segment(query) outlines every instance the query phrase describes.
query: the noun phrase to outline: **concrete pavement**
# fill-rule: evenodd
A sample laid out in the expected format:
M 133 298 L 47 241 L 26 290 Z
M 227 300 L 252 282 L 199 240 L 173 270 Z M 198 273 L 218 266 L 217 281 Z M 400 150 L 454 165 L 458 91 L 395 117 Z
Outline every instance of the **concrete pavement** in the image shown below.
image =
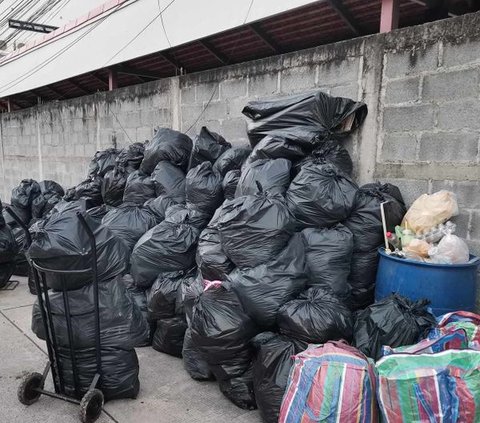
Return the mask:
M 196 421 L 202 423 L 262 423 L 257 411 L 251 412 L 239 409 L 225 398 L 220 392 L 215 382 L 198 382 L 191 379 L 184 369 L 180 359 L 154 351 L 151 347 L 137 349 L 140 366 L 140 375 L 141 389 L 137 400 L 120 400 L 107 402 L 98 423 L 179 423 Z M 11 291 L 0 290 L 0 399 L 0 423 L 79 423 L 77 406 L 65 402 L 42 396 L 37 403 L 27 407 L 18 402 L 16 392 L 23 372 L 42 371 L 47 360 L 45 343 L 37 339 L 30 329 L 31 307 L 36 298 L 28 292 L 26 279 L 15 276 L 11 279 L 20 281 L 18 287 Z M 51 389 L 50 375 L 47 388 Z

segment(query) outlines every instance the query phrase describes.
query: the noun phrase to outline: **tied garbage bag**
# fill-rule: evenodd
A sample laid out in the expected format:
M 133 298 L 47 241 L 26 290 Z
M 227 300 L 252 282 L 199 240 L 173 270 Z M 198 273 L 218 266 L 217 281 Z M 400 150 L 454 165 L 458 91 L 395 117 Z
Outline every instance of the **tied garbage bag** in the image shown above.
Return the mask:
M 181 300 L 186 318 L 189 325 L 191 325 L 191 321 L 193 316 L 193 311 L 195 303 L 197 299 L 202 293 L 204 289 L 203 280 L 201 273 L 196 275 L 185 279 L 181 285 Z
M 470 257 L 468 245 L 459 237 L 448 232 L 440 241 L 436 247 L 432 247 L 428 252 L 431 258 L 433 263 L 450 264 L 463 264 L 468 262 Z
M 139 238 L 152 227 L 156 225 L 156 218 L 146 207 L 133 205 L 127 203 L 111 210 L 103 217 L 102 224 L 108 228 L 114 235 L 125 242 L 128 247 L 132 250 Z
M 368 252 L 354 252 L 352 256 L 350 274 L 348 278 L 348 284 L 350 292 L 350 299 L 349 303 L 352 310 L 360 310 L 365 308 L 373 303 L 374 299 L 377 272 L 379 257 L 376 249 Z
M 101 223 L 104 216 L 111 210 L 112 210 L 112 207 L 104 204 L 103 205 L 88 209 L 86 212 L 87 214 L 99 223 Z M 80 212 L 81 208 L 79 208 Z
M 308 422 L 326 422 L 330 421 L 350 423 L 378 423 L 378 414 L 376 398 L 376 376 L 373 363 L 357 350 L 343 342 L 329 342 L 323 345 L 312 345 L 305 351 L 295 356 L 295 363 L 290 375 L 287 388 L 281 406 L 279 423 Z
M 458 215 L 458 206 L 455 193 L 448 191 L 442 190 L 432 194 L 424 194 L 417 198 L 406 213 L 402 222 L 402 227 L 407 227 L 417 233 L 422 233 L 427 232 L 439 224 L 444 223 L 452 217 Z
M 223 395 L 239 408 L 249 410 L 253 410 L 257 408 L 255 398 L 253 386 L 253 376 L 252 365 L 241 375 L 228 379 L 219 381 L 219 388 Z
M 182 355 L 183 342 L 185 333 L 187 326 L 184 316 L 177 316 L 171 318 L 159 320 L 157 322 L 157 327 L 152 342 L 152 347 L 157 351 L 162 352 L 177 357 L 181 357 Z
M 184 270 L 189 270 L 194 265 L 195 259 L 195 250 L 199 235 L 199 231 L 189 223 L 177 223 L 164 221 L 159 224 L 148 231 L 139 239 L 133 250 L 130 263 L 131 267 L 130 272 L 138 287 L 149 288 L 152 284 L 159 273 L 164 272 Z
M 225 174 L 224 178 L 222 182 L 223 195 L 226 200 L 232 200 L 235 196 L 235 192 L 240 178 L 241 172 L 240 170 L 231 170 Z
M 217 171 L 224 177 L 226 173 L 232 170 L 240 170 L 243 164 L 247 159 L 251 152 L 252 151 L 250 147 L 234 147 L 227 150 L 218 158 L 214 164 L 213 169 Z
M 148 308 L 148 320 L 153 321 L 173 317 L 175 316 L 176 302 L 179 288 L 180 290 L 184 279 L 189 277 L 188 272 L 182 271 L 178 271 L 176 272 L 169 272 L 161 273 L 150 288 L 146 291 Z
M 245 313 L 238 298 L 235 293 L 220 283 L 204 289 L 196 301 L 191 325 L 192 337 L 193 342 L 204 356 L 217 380 L 226 380 L 243 375 L 251 365 L 251 340 L 258 332 L 253 320 Z
M 185 175 L 182 169 L 166 161 L 160 161 L 156 166 L 152 174 L 152 180 L 154 184 L 156 196 L 166 196 L 179 198 L 179 202 L 184 202 L 185 196 Z
M 286 336 L 305 342 L 320 344 L 332 340 L 337 340 L 344 339 L 348 341 L 352 340 L 353 325 L 354 323 L 352 314 L 346 305 L 339 300 L 335 295 L 319 287 L 313 287 L 300 294 L 298 298 L 291 301 L 282 306 L 277 315 L 277 323 L 281 333 Z
M 405 205 L 401 194 L 398 188 L 391 184 L 385 184 L 376 183 L 364 185 L 358 190 L 356 194 L 352 212 L 344 224 L 348 227 L 354 236 L 354 252 L 366 252 L 371 251 L 383 245 L 384 240 L 380 204 L 387 202 L 385 209 L 387 225 L 387 230 L 393 233 L 395 232 L 395 226 L 399 225 L 405 213 Z
M 93 179 L 98 176 L 103 178 L 107 172 L 114 169 L 116 159 L 118 154 L 118 150 L 114 148 L 110 148 L 102 151 L 97 151 L 94 156 L 89 165 L 89 169 L 88 176 Z
M 150 176 L 138 170 L 131 173 L 127 179 L 123 197 L 123 203 L 130 203 L 138 205 L 142 205 L 148 200 L 156 197 L 154 183 Z
M 102 182 L 101 191 L 103 200 L 105 204 L 112 206 L 118 206 L 122 203 L 127 180 L 128 174 L 124 171 L 115 169 L 106 173 L 104 178 Z
M 104 396 L 105 401 L 128 398 L 136 398 L 138 394 L 140 386 L 139 377 L 139 365 L 137 355 L 134 349 L 128 350 L 117 348 L 102 347 L 101 351 L 102 377 L 97 387 L 101 390 Z M 70 356 L 70 350 L 67 348 L 59 348 L 59 362 L 65 386 L 65 392 L 68 396 L 80 399 L 87 391 L 97 371 L 95 348 L 85 349 L 75 351 L 75 357 L 76 367 L 80 389 L 79 396 L 75 393 L 72 362 Z
M 101 191 L 102 181 L 103 181 L 102 177 L 96 176 L 82 182 L 75 187 L 73 198 L 75 200 L 85 200 L 87 209 L 101 205 L 103 203 L 103 199 Z
M 341 299 L 347 300 L 349 294 L 349 290 L 347 282 L 350 271 L 350 265 L 352 257 L 353 245 L 353 236 L 349 229 L 341 224 L 338 224 L 331 228 L 308 228 L 302 231 L 303 240 L 305 244 L 306 264 L 309 280 L 309 286 L 319 286 L 328 290 L 329 289 Z
M 288 383 L 289 374 L 293 364 L 293 357 L 297 351 L 293 342 L 284 336 L 269 332 L 265 332 L 256 336 L 252 342 L 256 350 L 256 352 L 253 362 L 253 383 L 256 402 L 262 418 L 265 423 L 278 423 L 279 416 L 282 399 Z
M 87 234 L 77 217 L 76 212 L 73 210 L 66 212 L 53 214 L 49 219 L 39 223 L 38 230 L 33 233 L 32 243 L 28 251 L 29 257 L 42 267 L 59 270 L 78 270 L 91 268 L 91 245 Z M 95 236 L 97 255 L 97 269 L 99 281 L 107 281 L 126 273 L 130 255 L 129 249 L 124 242 L 120 240 L 108 229 L 87 214 L 83 216 Z M 46 282 L 49 287 L 56 290 L 61 290 L 63 281 L 68 290 L 78 289 L 91 283 L 91 273 L 83 274 L 46 274 Z
M 320 91 L 315 91 L 306 93 L 293 95 L 269 100 L 258 100 L 249 102 L 241 112 L 251 120 L 248 125 L 248 136 L 252 146 L 257 145 L 263 137 L 271 134 L 280 135 L 286 134 L 297 139 L 312 139 L 317 136 L 323 139 L 329 137 L 342 138 L 350 134 L 362 124 L 367 114 L 367 106 L 363 103 L 340 97 L 332 97 Z
M 186 135 L 180 132 L 167 128 L 159 128 L 156 132 L 152 140 L 146 144 L 144 152 L 144 157 L 142 162 L 140 168 L 144 173 L 151 174 L 159 162 L 163 160 L 167 161 L 185 171 L 187 168 L 192 149 L 192 140 Z
M 326 140 L 322 141 L 315 142 L 315 147 L 309 156 L 302 160 L 298 161 L 295 165 L 293 170 L 295 175 L 298 174 L 303 166 L 312 160 L 318 163 L 329 163 L 334 165 L 342 172 L 347 175 L 351 176 L 353 171 L 353 163 L 349 153 L 340 143 L 334 140 Z
M 31 179 L 23 179 L 19 185 L 12 190 L 11 197 L 11 205 L 15 213 L 19 216 L 23 223 L 24 223 L 28 226 L 32 216 L 31 213 L 31 209 L 33 201 L 41 194 L 41 189 L 39 184 L 35 180 Z
M 229 259 L 237 266 L 241 268 L 255 267 L 276 257 L 286 245 L 292 233 L 292 217 L 282 196 L 278 194 L 272 194 L 262 191 L 260 184 L 257 194 L 237 198 L 229 203 L 218 216 L 218 226 L 222 248 Z
M 296 219 L 299 227 L 329 227 L 348 218 L 352 210 L 357 189 L 357 185 L 346 175 L 340 172 L 333 164 L 318 164 L 314 161 L 305 165 L 292 182 L 286 194 L 286 199 L 289 209 Z
M 191 336 L 191 330 L 188 328 L 185 333 L 182 352 L 183 362 L 184 367 L 192 379 L 198 380 L 200 381 L 205 380 L 209 380 L 213 379 L 213 375 L 211 372 L 207 362 L 204 360 L 203 356 L 193 342 Z
M 364 310 L 358 313 L 355 324 L 353 344 L 366 355 L 375 359 L 379 359 L 382 355 L 382 346 L 388 346 L 394 348 L 416 343 L 419 339 L 424 338 L 436 323 L 435 317 L 427 310 L 428 300 L 412 301 L 397 294 L 394 294 L 389 297 L 370 306 Z
M 285 135 L 267 135 L 255 146 L 248 160 L 251 162 L 264 159 L 278 159 L 283 158 L 295 162 L 300 160 L 306 157 L 309 151 L 308 145 L 302 145 L 290 139 Z
M 147 324 L 149 328 L 148 337 L 141 343 L 136 346 L 138 347 L 142 347 L 151 345 L 151 339 L 153 334 L 151 330 L 151 323 L 147 319 L 147 301 L 146 294 L 144 290 L 136 286 L 134 281 L 131 275 L 127 274 L 122 277 L 122 282 L 124 283 L 127 293 L 140 310 L 144 320 Z
M 211 216 L 198 209 L 195 205 L 187 205 L 179 204 L 170 206 L 166 211 L 165 218 L 166 221 L 174 223 L 187 223 L 191 225 L 200 231 L 204 229 L 208 224 L 210 220 Z
M 64 194 L 64 190 L 59 184 L 54 181 L 48 180 L 44 180 L 39 183 L 41 193 L 33 200 L 31 209 L 33 218 L 38 219 L 45 217 L 54 207 L 57 203 L 61 201 Z
M 243 169 L 236 189 L 235 196 L 238 197 L 246 195 L 254 195 L 258 190 L 257 183 L 261 184 L 263 190 L 273 193 L 284 195 L 287 190 L 290 183 L 290 178 L 291 162 L 286 159 L 280 158 L 278 159 L 268 159 L 255 161 L 249 164 Z
M 117 169 L 128 174 L 129 174 L 139 169 L 144 156 L 145 147 L 143 143 L 136 142 L 120 150 L 117 156 L 115 161 Z
M 163 196 L 159 196 L 159 197 L 152 199 L 147 200 L 143 205 L 155 216 L 157 224 L 162 222 L 164 220 L 167 209 L 174 205 L 176 205 L 179 203 L 175 197 Z
M 305 288 L 307 277 L 305 270 L 305 251 L 301 234 L 295 234 L 285 249 L 273 260 L 253 268 L 241 270 L 237 268 L 228 276 L 227 280 L 240 300 L 245 310 L 260 328 L 269 328 L 275 325 L 277 314 L 281 306 L 297 297 Z
M 99 283 L 98 288 L 99 301 L 100 333 L 101 346 L 129 349 L 142 345 L 148 337 L 149 327 L 140 310 L 127 291 L 125 285 L 119 277 L 113 281 Z M 95 323 L 94 298 L 94 287 L 92 283 L 82 288 L 67 292 L 70 310 L 72 330 L 72 344 L 75 349 L 94 348 L 96 328 Z M 56 341 L 59 346 L 66 348 L 70 346 L 68 335 L 65 305 L 63 298 L 63 293 L 49 290 L 48 294 Z M 32 331 L 41 339 L 45 339 L 44 327 L 38 302 L 36 301 L 33 307 L 32 316 Z
M 383 421 L 387 423 L 408 422 L 478 422 L 480 418 L 480 407 L 478 401 L 480 394 L 480 351 L 470 350 L 456 350 L 453 349 L 435 354 L 396 354 L 387 356 L 377 362 L 376 367 L 378 378 L 378 399 Z
M 207 127 L 203 126 L 200 131 L 200 134 L 194 138 L 192 153 L 190 159 L 189 170 L 207 161 L 212 164 L 227 150 L 231 148 L 231 144 L 226 141 L 222 136 L 208 129 Z
M 207 214 L 213 215 L 214 211 L 223 203 L 222 178 L 220 174 L 212 169 L 212 164 L 207 161 L 190 170 L 187 175 L 185 188 L 187 205 L 195 205 L 198 209 Z

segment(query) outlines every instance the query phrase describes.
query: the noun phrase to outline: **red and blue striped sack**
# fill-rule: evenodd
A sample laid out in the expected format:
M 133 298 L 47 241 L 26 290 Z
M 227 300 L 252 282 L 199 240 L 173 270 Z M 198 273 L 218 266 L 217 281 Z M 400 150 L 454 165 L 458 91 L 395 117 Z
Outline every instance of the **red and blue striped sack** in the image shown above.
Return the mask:
M 332 341 L 321 345 L 310 345 L 306 350 L 295 356 L 295 363 L 291 370 L 286 391 L 284 395 L 280 412 L 279 423 L 378 423 L 378 415 L 376 399 L 376 380 L 373 362 L 355 348 L 342 341 Z

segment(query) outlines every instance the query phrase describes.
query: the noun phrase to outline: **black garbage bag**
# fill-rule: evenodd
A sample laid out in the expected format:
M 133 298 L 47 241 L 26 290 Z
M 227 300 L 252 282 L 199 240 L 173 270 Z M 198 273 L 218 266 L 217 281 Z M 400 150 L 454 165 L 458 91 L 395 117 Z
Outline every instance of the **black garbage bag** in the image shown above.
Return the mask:
M 128 175 L 125 171 L 114 169 L 106 173 L 103 179 L 101 189 L 102 197 L 105 204 L 112 206 L 118 206 L 123 203 L 123 198 Z
M 197 208 L 206 213 L 212 215 L 215 211 L 223 202 L 222 178 L 219 172 L 212 169 L 212 165 L 210 162 L 206 161 L 190 170 L 187 175 L 185 188 L 187 205 L 195 205 Z
M 324 140 L 315 143 L 315 147 L 309 156 L 295 163 L 293 170 L 294 174 L 298 174 L 303 166 L 312 160 L 318 163 L 329 163 L 334 165 L 343 173 L 351 176 L 353 171 L 353 163 L 349 153 L 337 140 Z
M 306 262 L 309 280 L 309 286 L 319 286 L 328 290 L 329 289 L 343 300 L 347 300 L 349 295 L 349 290 L 347 280 L 350 273 L 350 266 L 353 250 L 353 236 L 349 229 L 341 224 L 338 224 L 331 228 L 308 228 L 302 231 L 305 246 Z
M 64 195 L 64 190 L 59 184 L 54 181 L 50 180 L 46 180 L 39 182 L 41 193 L 33 200 L 32 205 L 32 216 L 37 219 L 45 217 L 54 207 L 57 203 L 61 201 Z
M 148 208 L 127 203 L 111 210 L 103 217 L 102 224 L 108 228 L 113 234 L 126 243 L 128 247 L 132 250 L 139 238 L 151 228 L 156 225 L 157 221 L 155 217 Z
M 118 348 L 107 348 L 102 346 L 101 353 L 102 373 L 102 377 L 97 387 L 103 393 L 105 401 L 128 398 L 136 398 L 138 394 L 140 386 L 139 377 L 139 365 L 137 355 L 134 349 L 129 350 Z M 59 356 L 60 366 L 65 386 L 65 393 L 69 396 L 79 399 L 86 393 L 97 371 L 95 350 L 94 348 L 75 351 L 75 357 L 77 373 L 80 387 L 79 396 L 75 392 L 71 357 L 69 348 L 59 348 Z
M 167 161 L 185 171 L 187 168 L 192 149 L 192 140 L 186 135 L 180 132 L 167 128 L 159 128 L 156 132 L 152 140 L 145 145 L 144 157 L 139 169 L 148 174 L 152 173 L 158 163 L 163 160 Z
M 68 202 L 73 201 L 75 201 L 75 187 L 70 187 L 72 188 L 68 188 L 65 192 L 65 196 L 64 194 L 63 200 Z
M 241 172 L 240 170 L 231 170 L 225 174 L 225 176 L 222 182 L 223 195 L 226 200 L 232 200 L 235 196 L 236 189 L 240 178 Z
M 191 323 L 192 339 L 196 346 L 204 356 L 217 380 L 226 380 L 240 376 L 247 371 L 251 363 L 251 340 L 258 332 L 253 320 L 245 313 L 238 298 L 234 292 L 222 284 L 209 287 L 197 298 Z
M 159 197 L 152 199 L 147 200 L 144 204 L 145 208 L 147 208 L 154 216 L 156 220 L 157 224 L 162 222 L 165 218 L 166 212 L 169 207 L 176 205 L 180 203 L 176 197 L 164 196 L 159 196 Z
M 182 205 L 184 204 L 171 205 L 173 206 L 168 207 L 165 213 L 165 220 L 172 223 L 179 223 L 189 224 L 200 231 L 204 229 L 208 224 L 211 218 L 211 215 L 204 212 L 192 204 Z
M 312 287 L 303 293 L 296 299 L 289 302 L 282 306 L 277 316 L 277 323 L 282 334 L 294 339 L 310 343 L 320 344 L 332 340 L 344 339 L 348 341 L 352 340 L 353 323 L 354 325 L 352 314 L 346 305 L 330 292 L 320 287 Z
M 368 306 L 374 302 L 374 297 L 378 264 L 379 259 L 377 249 L 367 252 L 354 252 L 352 255 L 350 274 L 348 278 L 348 282 L 350 293 L 350 299 L 349 303 L 352 310 L 361 310 Z
M 101 190 L 103 179 L 102 177 L 96 176 L 97 177 L 90 178 L 83 181 L 75 187 L 74 200 L 82 200 L 86 201 L 86 207 L 87 209 L 101 205 L 103 201 Z
M 225 380 L 219 380 L 219 387 L 223 395 L 239 408 L 249 410 L 253 410 L 257 408 L 254 392 L 253 383 L 253 372 L 251 364 L 248 369 L 241 375 L 236 377 Z
M 201 274 L 197 274 L 189 278 L 184 279 L 181 285 L 181 300 L 186 318 L 189 325 L 191 325 L 191 321 L 192 319 L 194 306 L 197 299 L 203 292 L 204 288 L 204 280 Z
M 298 139 L 312 139 L 316 137 L 323 139 L 329 137 L 341 138 L 346 136 L 361 125 L 367 116 L 367 106 L 363 103 L 340 97 L 332 97 L 320 91 L 314 91 L 268 100 L 258 100 L 249 102 L 244 108 L 242 113 L 252 120 L 248 125 L 248 134 L 251 145 L 254 146 L 260 142 L 263 137 L 274 134 L 279 135 L 287 134 L 290 138 L 294 136 Z
M 3 288 L 8 282 L 13 274 L 15 273 L 16 265 L 14 261 L 13 261 L 9 263 L 1 263 L 0 266 L 0 288 Z
M 261 159 L 253 162 L 244 167 L 241 174 L 236 190 L 235 195 L 237 197 L 254 194 L 258 191 L 257 182 L 260 183 L 264 191 L 285 195 L 291 180 L 290 174 L 291 168 L 291 162 L 286 159 L 280 158 L 278 159 Z
M 156 197 L 154 184 L 150 176 L 138 170 L 131 173 L 127 179 L 123 197 L 123 202 L 130 203 L 138 205 L 142 205 L 148 200 Z
M 364 185 L 357 191 L 352 212 L 345 224 L 354 235 L 354 251 L 359 252 L 368 252 L 382 245 L 384 241 L 380 204 L 384 202 L 389 202 L 384 206 L 385 210 L 387 225 L 387 230 L 394 232 L 396 225 L 400 225 L 406 210 L 404 202 L 400 192 L 398 188 L 391 184 L 382 184 L 378 183 Z
M 292 217 L 282 196 L 278 194 L 271 194 L 260 190 L 257 194 L 237 198 L 228 203 L 228 207 L 223 207 L 222 212 L 218 218 L 218 227 L 223 251 L 235 265 L 241 268 L 258 266 L 276 257 L 286 245 L 292 233 Z
M 100 333 L 101 346 L 128 349 L 144 344 L 149 335 L 149 327 L 139 308 L 133 300 L 121 278 L 112 281 L 99 283 L 98 289 L 99 299 Z M 82 288 L 67 292 L 70 310 L 72 330 L 72 344 L 75 349 L 95 348 L 95 332 L 96 334 L 94 303 L 94 287 L 92 283 Z M 66 347 L 70 345 L 68 335 L 65 305 L 63 298 L 63 293 L 49 290 L 48 293 L 57 346 Z M 35 302 L 32 314 L 32 331 L 41 339 L 45 339 L 44 329 L 38 302 Z
M 137 287 L 131 275 L 127 274 L 122 277 L 121 279 L 125 286 L 127 294 L 131 297 L 132 300 L 140 310 L 144 320 L 147 324 L 148 328 L 148 337 L 143 340 L 145 341 L 135 345 L 138 347 L 150 346 L 155 328 L 152 331 L 152 322 L 147 321 L 147 315 L 148 311 L 147 304 L 146 292 L 141 288 Z
M 253 362 L 253 382 L 255 397 L 262 419 L 267 423 L 278 423 L 280 409 L 284 393 L 287 387 L 290 370 L 294 363 L 293 356 L 298 352 L 295 347 L 294 343 L 286 337 L 270 332 L 265 332 L 256 336 L 252 342 L 256 351 Z
M 18 244 L 13 232 L 3 219 L 1 219 L 0 224 L 0 263 L 4 264 L 14 262 L 19 249 L 24 247 L 23 244 Z M 23 235 L 22 240 L 24 240 L 24 233 L 22 229 L 16 227 L 15 231 L 19 232 L 21 231 Z M 1 202 L 0 207 L 1 209 Z
M 154 321 L 174 317 L 175 315 L 178 293 L 185 278 L 190 276 L 187 271 L 178 271 L 174 272 L 164 272 L 159 275 L 151 287 L 146 292 L 148 312 L 148 321 Z
M 89 165 L 88 176 L 92 179 L 98 176 L 104 177 L 107 172 L 114 169 L 116 159 L 118 155 L 118 150 L 114 148 L 108 148 L 108 149 L 96 152 L 94 156 Z
M 348 176 L 340 172 L 333 164 L 318 164 L 314 161 L 306 164 L 292 182 L 286 194 L 286 199 L 289 209 L 296 219 L 299 227 L 329 227 L 344 220 L 349 217 L 353 207 L 355 197 L 358 187 Z
M 302 145 L 301 143 L 295 142 L 295 139 L 291 140 L 287 135 L 267 135 L 255 146 L 248 160 L 251 162 L 264 159 L 277 159 L 282 158 L 290 160 L 292 162 L 296 162 L 305 158 L 310 153 L 311 149 L 309 143 L 306 145 Z
M 31 210 L 32 205 L 35 198 L 41 194 L 41 190 L 39 185 L 36 180 L 30 179 L 23 179 L 20 184 L 16 187 L 12 189 L 11 198 L 11 205 L 13 209 L 23 222 L 28 225 L 32 217 Z
M 278 312 L 281 306 L 297 297 L 305 288 L 307 281 L 307 277 L 305 269 L 305 251 L 301 234 L 295 234 L 285 249 L 273 260 L 253 268 L 241 270 L 237 268 L 228 276 L 227 280 L 240 300 L 244 309 L 260 328 L 269 328 L 274 326 Z
M 76 215 L 76 211 L 53 214 L 49 219 L 40 222 L 38 231 L 34 232 L 31 246 L 28 250 L 28 255 L 42 267 L 59 270 L 78 270 L 91 268 L 91 246 L 87 234 Z M 95 236 L 97 255 L 97 269 L 99 281 L 107 281 L 126 273 L 128 267 L 130 252 L 126 244 L 115 236 L 112 232 L 85 213 L 84 218 Z M 48 274 L 46 278 L 47 285 L 52 289 L 61 290 L 63 280 L 67 290 L 78 289 L 91 283 L 91 275 L 87 273 L 74 275 Z
M 231 144 L 226 141 L 222 136 L 217 133 L 210 131 L 207 127 L 203 126 L 200 131 L 199 135 L 196 136 L 193 142 L 192 154 L 190 158 L 189 169 L 191 169 L 207 161 L 213 164 L 227 149 L 231 148 Z
M 94 207 L 87 210 L 86 213 L 93 219 L 100 223 L 102 222 L 103 217 L 113 209 L 113 207 L 103 204 L 100 206 Z
M 156 196 L 168 196 L 182 199 L 178 202 L 184 202 L 185 196 L 185 174 L 182 169 L 174 165 L 167 161 L 160 161 L 156 166 L 152 174 L 152 180 L 154 184 Z
M 240 170 L 243 164 L 247 159 L 251 152 L 252 151 L 250 147 L 232 147 L 224 152 L 216 161 L 214 164 L 213 169 L 217 171 L 224 177 L 226 173 L 232 170 Z
M 11 232 L 14 238 L 16 245 L 15 249 L 16 253 L 14 257 L 15 267 L 15 274 L 18 276 L 28 276 L 29 269 L 29 265 L 26 256 L 26 249 L 27 251 L 25 233 L 21 227 L 17 226 L 15 222 L 11 228 Z M 3 235 L 7 243 L 10 243 L 9 238 L 7 231 L 4 231 Z M 7 251 L 11 252 L 11 248 Z
M 393 348 L 414 344 L 425 337 L 436 324 L 436 318 L 427 310 L 428 300 L 413 301 L 397 294 L 392 294 L 391 296 L 373 304 L 357 314 L 354 330 L 353 345 L 366 355 L 377 360 L 382 356 L 382 346 L 389 346 Z
M 183 342 L 187 325 L 184 316 L 178 316 L 170 318 L 164 319 L 157 321 L 157 328 L 153 337 L 152 346 L 155 350 L 177 357 L 182 357 Z
M 143 143 L 136 142 L 120 150 L 116 158 L 115 163 L 117 169 L 122 172 L 129 174 L 139 169 L 144 156 L 145 147 Z
M 177 223 L 164 221 L 152 228 L 141 237 L 134 248 L 131 257 L 131 268 L 130 272 L 134 279 L 137 286 L 147 288 L 151 286 L 159 273 L 164 272 L 184 270 L 189 270 L 195 264 L 195 250 L 198 239 L 199 233 L 198 229 L 187 223 Z
M 192 379 L 201 381 L 213 379 L 213 375 L 209 368 L 208 363 L 204 360 L 203 356 L 193 342 L 191 336 L 191 332 L 190 328 L 187 328 L 184 338 L 182 353 L 183 360 L 183 364 L 185 369 Z

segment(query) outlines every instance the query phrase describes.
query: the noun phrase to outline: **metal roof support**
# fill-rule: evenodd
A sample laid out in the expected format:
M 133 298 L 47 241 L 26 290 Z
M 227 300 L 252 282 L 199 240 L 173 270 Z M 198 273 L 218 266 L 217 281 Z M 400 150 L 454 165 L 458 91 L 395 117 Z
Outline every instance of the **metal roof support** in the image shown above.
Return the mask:
M 380 23 L 380 33 L 388 32 L 392 30 L 397 29 L 399 25 L 399 14 L 400 0 L 382 0 L 381 16 Z
M 111 91 L 117 88 L 118 88 L 118 74 L 116 69 L 110 68 L 107 70 L 109 71 L 108 75 L 108 79 L 109 91 Z
M 71 85 L 82 92 L 85 95 L 91 94 L 91 91 L 90 91 L 86 88 L 73 80 L 74 79 L 69 79 L 68 82 Z M 62 96 L 63 98 L 63 95 Z
M 343 3 L 343 0 L 327 0 L 330 5 L 336 12 L 346 24 L 349 28 L 355 35 L 360 36 L 362 32 L 355 21 L 355 20 Z
M 119 73 L 136 76 L 136 77 L 140 77 L 145 83 L 145 79 L 159 79 L 160 77 L 154 73 L 145 70 L 137 69 L 133 67 L 126 65 L 120 65 L 116 67 L 117 72 Z
M 49 85 L 46 85 L 45 88 L 46 88 L 51 92 L 60 98 L 61 98 L 65 95 L 63 93 Z
M 159 53 L 159 56 L 168 62 L 174 67 L 177 69 L 180 69 L 181 67 L 177 60 L 175 60 L 171 54 L 165 51 Z
M 228 64 L 228 59 L 215 49 L 208 41 L 204 40 L 198 40 L 199 43 L 214 56 L 219 61 L 224 65 Z
M 264 42 L 264 44 L 268 46 L 275 54 L 279 54 L 282 50 L 275 41 L 273 41 L 271 37 L 262 29 L 256 24 L 250 24 L 249 27 L 257 36 L 259 38 Z
M 104 85 L 108 87 L 109 86 L 109 82 L 102 77 L 96 74 L 98 73 L 95 72 L 91 72 L 89 75 L 95 79 L 100 82 Z

